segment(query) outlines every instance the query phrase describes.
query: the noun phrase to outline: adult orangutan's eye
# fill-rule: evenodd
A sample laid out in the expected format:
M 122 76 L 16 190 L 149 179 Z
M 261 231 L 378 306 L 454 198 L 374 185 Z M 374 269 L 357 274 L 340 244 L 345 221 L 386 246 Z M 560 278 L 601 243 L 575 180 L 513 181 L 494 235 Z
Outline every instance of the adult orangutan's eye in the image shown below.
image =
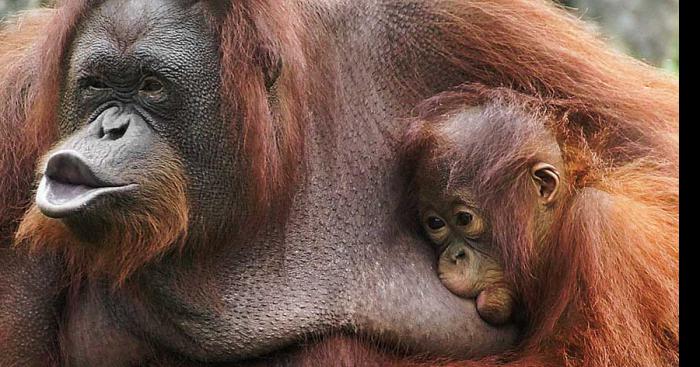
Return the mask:
M 426 224 L 432 230 L 436 230 L 440 229 L 445 226 L 445 223 L 441 218 L 433 216 L 428 217 Z
M 149 77 L 144 80 L 138 92 L 143 96 L 148 98 L 152 100 L 159 100 L 163 98 L 165 93 L 164 86 L 162 82 L 155 78 Z
M 458 225 L 463 226 L 469 225 L 472 221 L 474 216 L 470 213 L 465 211 L 461 211 L 457 214 L 456 219 L 456 221 Z
M 82 85 L 90 91 L 103 91 L 109 88 L 109 86 L 99 77 L 89 77 L 84 79 L 81 83 Z
M 163 84 L 161 82 L 154 78 L 149 78 L 144 81 L 140 90 L 141 92 L 148 93 L 156 93 L 161 92 L 163 88 Z

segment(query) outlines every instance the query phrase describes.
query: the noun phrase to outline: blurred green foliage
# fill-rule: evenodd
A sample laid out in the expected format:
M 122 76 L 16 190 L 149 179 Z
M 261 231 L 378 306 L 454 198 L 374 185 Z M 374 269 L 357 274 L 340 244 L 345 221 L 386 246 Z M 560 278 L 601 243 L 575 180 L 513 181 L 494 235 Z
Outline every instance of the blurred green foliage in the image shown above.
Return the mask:
M 678 75 L 679 73 L 679 41 L 678 39 L 679 37 L 677 33 L 673 44 L 673 48 L 671 52 L 671 57 L 664 60 L 660 66 L 664 69 L 672 72 Z
M 602 35 L 614 46 L 633 56 L 677 74 L 679 62 L 679 0 L 559 0 L 564 5 L 571 11 L 597 28 Z

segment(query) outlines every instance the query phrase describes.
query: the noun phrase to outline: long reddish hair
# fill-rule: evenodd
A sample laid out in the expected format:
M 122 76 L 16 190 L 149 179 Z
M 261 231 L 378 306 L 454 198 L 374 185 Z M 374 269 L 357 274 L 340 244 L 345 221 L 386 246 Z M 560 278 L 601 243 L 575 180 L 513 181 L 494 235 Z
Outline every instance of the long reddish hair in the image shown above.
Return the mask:
M 62 62 L 73 32 L 81 15 L 87 8 L 84 2 L 73 2 L 55 11 L 45 10 L 30 14 L 11 26 L 16 29 L 7 33 L 0 41 L 0 61 L 4 66 L 0 72 L 0 117 L 3 121 L 3 131 L 0 137 L 0 226 L 0 240 L 7 240 L 12 234 L 28 205 L 31 185 L 34 178 L 33 170 L 39 156 L 44 153 L 56 139 L 57 129 L 55 118 L 57 114 Z
M 622 163 L 611 157 L 596 160 L 601 165 L 590 167 L 587 173 L 596 176 L 574 182 L 568 178 L 579 173 L 576 162 L 568 162 L 563 173 L 563 194 L 553 209 L 552 226 L 540 243 L 535 232 L 538 226 L 528 169 L 546 147 L 548 131 L 560 126 L 560 113 L 549 101 L 501 88 L 488 89 L 481 85 L 470 85 L 435 96 L 417 107 L 419 114 L 406 136 L 404 151 L 409 180 L 417 161 L 439 164 L 450 170 L 448 184 L 459 187 L 468 176 L 482 209 L 490 214 L 494 242 L 506 269 L 506 274 L 524 305 L 525 317 L 523 343 L 512 357 L 514 365 L 530 365 L 529 358 L 535 358 L 535 364 L 596 366 L 617 365 L 659 365 L 678 364 L 678 250 L 677 177 L 667 175 L 666 162 L 646 156 Z M 461 146 L 453 136 L 447 145 L 439 127 L 466 106 L 485 106 L 479 117 L 490 120 L 468 131 Z
M 243 6 L 225 5 L 212 1 L 204 5 L 205 15 L 212 29 L 220 38 L 223 117 L 231 121 L 231 138 L 242 151 L 236 156 L 246 157 L 241 163 L 246 172 L 242 208 L 249 225 L 259 226 L 270 213 L 276 213 L 273 219 L 283 217 L 291 200 L 303 161 L 303 121 L 306 114 L 306 82 L 304 78 L 305 62 L 302 51 L 301 26 L 293 21 L 296 7 L 287 4 L 271 5 L 264 1 L 249 1 Z M 0 38 L 1 60 L 5 66 L 0 73 L 0 98 L 7 102 L 0 104 L 0 114 L 9 131 L 0 137 L 0 205 L 0 227 L 2 236 L 10 236 L 29 201 L 27 189 L 34 179 L 33 168 L 37 160 L 57 140 L 57 114 L 66 53 L 73 38 L 77 25 L 89 9 L 101 2 L 94 0 L 70 0 L 60 2 L 55 10 L 46 10 L 30 14 L 15 25 L 17 33 L 8 32 L 12 37 Z M 266 84 L 265 75 L 279 62 L 281 66 L 272 91 Z
M 425 5 L 432 14 L 424 19 L 442 40 L 432 46 L 436 55 L 446 60 L 469 81 L 482 86 L 484 93 L 501 87 L 520 93 L 523 104 L 531 97 L 552 117 L 551 127 L 563 148 L 568 174 L 577 194 L 562 215 L 556 245 L 534 252 L 530 259 L 518 250 L 504 259 L 514 275 L 522 264 L 538 262 L 535 268 L 542 276 L 532 281 L 523 298 L 531 305 L 531 330 L 512 365 L 648 366 L 678 363 L 678 87 L 676 79 L 610 49 L 578 21 L 546 0 L 447 0 Z M 295 17 L 299 9 L 285 1 L 283 7 L 260 0 L 252 0 L 211 15 L 221 39 L 224 116 L 243 116 L 237 135 L 247 160 L 246 169 L 254 185 L 245 188 L 250 213 L 266 212 L 278 199 L 284 203 L 293 191 L 285 185 L 288 178 L 296 178 L 303 149 L 303 124 L 308 94 L 305 76 L 304 41 L 324 35 L 311 35 Z M 65 54 L 78 22 L 93 3 L 85 0 L 65 1 L 57 10 L 34 13 L 0 39 L 0 117 L 4 127 L 0 137 L 0 240 L 10 239 L 29 202 L 34 163 L 56 139 L 55 121 Z M 279 104 L 268 102 L 264 71 L 281 57 L 284 66 L 277 87 L 285 90 Z M 458 365 L 489 365 L 489 361 L 454 363 Z

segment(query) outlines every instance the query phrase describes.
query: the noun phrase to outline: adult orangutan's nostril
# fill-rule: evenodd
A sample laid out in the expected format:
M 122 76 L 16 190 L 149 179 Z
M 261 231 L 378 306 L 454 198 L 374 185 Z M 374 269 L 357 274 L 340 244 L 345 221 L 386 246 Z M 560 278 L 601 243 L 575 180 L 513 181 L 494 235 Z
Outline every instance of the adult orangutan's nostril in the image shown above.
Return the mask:
M 105 136 L 110 140 L 116 140 L 120 138 L 126 133 L 127 127 L 129 125 L 124 125 L 126 126 L 121 126 L 117 128 L 112 129 L 105 131 Z
M 104 138 L 110 140 L 115 140 L 119 139 L 124 136 L 130 124 L 130 118 L 121 117 L 116 120 L 107 122 L 108 121 L 103 122 L 99 133 L 100 139 Z

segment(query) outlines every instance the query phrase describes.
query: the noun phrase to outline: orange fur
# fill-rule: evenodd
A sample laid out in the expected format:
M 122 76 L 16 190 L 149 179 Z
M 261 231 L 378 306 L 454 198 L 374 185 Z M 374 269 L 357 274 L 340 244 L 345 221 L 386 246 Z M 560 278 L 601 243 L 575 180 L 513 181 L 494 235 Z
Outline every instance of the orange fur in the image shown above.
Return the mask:
M 575 181 L 565 188 L 561 204 L 554 208 L 553 226 L 541 243 L 534 234 L 535 222 L 532 198 L 528 198 L 527 168 L 544 148 L 542 125 L 527 125 L 519 113 L 509 112 L 524 109 L 552 129 L 560 126 L 560 113 L 545 99 L 533 98 L 510 90 L 485 88 L 481 86 L 463 86 L 460 91 L 436 96 L 418 108 L 421 113 L 416 125 L 409 131 L 407 144 L 408 166 L 427 155 L 438 164 L 446 159 L 451 165 L 450 179 L 459 180 L 470 173 L 483 207 L 491 214 L 494 238 L 506 267 L 506 275 L 513 283 L 525 308 L 525 336 L 521 345 L 512 355 L 504 356 L 508 366 L 662 366 L 678 364 L 679 327 L 678 286 L 678 177 L 671 174 L 673 163 L 656 157 L 644 157 L 621 163 L 612 158 L 597 158 L 598 166 L 589 166 L 587 181 Z M 440 126 L 457 107 L 484 104 L 492 106 L 484 113 L 499 120 L 485 127 L 469 131 L 463 146 L 443 145 Z M 577 175 L 577 162 L 566 162 L 566 176 Z M 504 122 L 502 117 L 524 121 L 518 124 Z M 470 366 L 474 364 L 455 363 L 449 365 Z M 572 150 L 564 139 L 563 148 Z M 653 145 L 646 148 L 656 153 Z
M 16 235 L 17 244 L 28 247 L 32 253 L 50 252 L 60 254 L 65 259 L 71 279 L 78 280 L 83 278 L 94 279 L 105 276 L 113 281 L 115 286 L 122 285 L 136 270 L 157 259 L 166 252 L 174 248 L 181 250 L 187 236 L 188 226 L 188 208 L 186 194 L 186 181 L 182 175 L 183 169 L 177 161 L 161 159 L 156 167 L 152 169 L 142 178 L 137 196 L 128 200 L 129 211 L 116 209 L 105 214 L 100 220 L 99 225 L 104 232 L 99 243 L 83 238 L 68 228 L 64 221 L 45 217 L 34 204 L 29 210 L 21 223 Z M 162 156 L 174 157 L 173 153 Z
M 469 362 L 431 362 L 450 366 L 489 366 L 507 358 L 509 366 L 639 366 L 678 365 L 678 86 L 675 79 L 614 51 L 587 31 L 582 23 L 544 0 L 444 0 L 430 3 L 429 9 L 436 16 L 425 20 L 445 41 L 434 45 L 436 54 L 450 62 L 468 81 L 480 84 L 485 99 L 500 88 L 515 90 L 522 106 L 536 106 L 552 118 L 551 126 L 562 146 L 575 200 L 561 214 L 561 227 L 551 245 L 542 249 L 524 248 L 505 259 L 513 276 L 518 277 L 531 313 L 529 332 L 517 354 Z M 306 116 L 307 85 L 321 82 L 305 79 L 304 40 L 328 36 L 312 33 L 294 20 L 298 12 L 294 5 L 250 0 L 245 7 L 233 7 L 216 26 L 221 35 L 222 73 L 226 117 L 243 116 L 247 123 L 240 126 L 243 139 L 241 147 L 252 185 L 245 188 L 246 208 L 258 218 L 270 209 L 267 203 L 288 203 L 296 180 L 303 147 L 302 125 Z M 56 116 L 63 59 L 77 24 L 87 7 L 87 1 L 64 1 L 58 10 L 30 13 L 0 36 L 0 154 L 0 241 L 9 241 L 28 205 L 35 161 L 56 141 Z M 49 221 L 37 220 L 31 210 L 19 237 L 32 242 L 31 232 L 40 226 L 47 244 L 34 243 L 35 248 L 71 243 L 77 246 L 64 248 L 69 259 L 87 273 L 100 272 L 97 268 L 83 269 L 89 253 L 77 241 Z M 183 235 L 178 224 L 186 212 L 177 192 L 169 193 L 179 203 L 175 211 L 156 205 L 157 213 L 141 213 L 141 220 L 149 225 L 134 230 L 148 232 L 150 225 L 166 229 L 168 241 Z M 131 237 L 147 257 L 133 260 L 118 256 L 91 259 L 120 277 L 156 257 L 166 245 L 147 243 L 140 237 Z M 267 103 L 260 69 L 282 54 L 285 65 L 279 84 L 281 98 L 278 105 Z M 377 365 L 426 365 L 403 360 L 395 363 L 383 360 Z M 369 364 L 375 353 L 357 353 Z M 134 226 L 130 218 L 121 218 L 123 226 Z M 445 103 L 445 94 L 431 102 Z M 405 88 L 413 87 L 409 74 Z M 457 95 L 455 103 L 467 103 Z M 314 353 L 321 362 L 324 353 Z M 119 264 L 129 271 L 115 270 Z
M 60 221 L 46 218 L 30 203 L 31 185 L 35 178 L 33 169 L 39 156 L 43 155 L 56 140 L 58 100 L 64 56 L 77 23 L 87 9 L 87 2 L 68 2 L 55 10 L 37 10 L 23 14 L 3 32 L 0 42 L 0 61 L 6 61 L 7 68 L 0 71 L 0 97 L 5 102 L 0 105 L 0 113 L 4 124 L 0 144 L 0 240 L 9 243 L 14 235 L 16 243 L 26 244 L 33 251 L 49 250 L 63 254 L 70 271 L 76 278 L 109 275 L 116 285 L 123 283 L 136 269 L 154 260 L 171 248 L 180 246 L 187 232 L 187 204 L 185 194 L 185 181 L 179 161 L 161 162 L 162 172 L 144 183 L 137 212 L 108 219 L 118 224 L 112 225 L 104 247 L 99 249 L 72 234 Z
M 30 188 L 33 178 L 33 167 L 38 156 L 38 150 L 23 134 L 29 106 L 28 96 L 35 67 L 32 56 L 35 51 L 32 46 L 40 38 L 47 19 L 52 16 L 52 10 L 27 12 L 5 24 L 0 35 L 0 62 L 3 66 L 0 70 L 0 117 L 4 127 L 0 130 L 0 246 L 9 244 L 18 223 L 30 200 Z
M 221 40 L 223 100 L 226 104 L 224 115 L 232 121 L 232 128 L 241 129 L 232 133 L 240 137 L 239 156 L 247 158 L 243 164 L 248 173 L 250 186 L 244 187 L 247 223 L 241 224 L 248 228 L 258 227 L 269 213 L 273 213 L 274 219 L 284 218 L 298 179 L 304 146 L 303 128 L 307 111 L 305 96 L 307 92 L 307 80 L 303 77 L 306 67 L 302 49 L 300 25 L 294 22 L 297 8 L 289 3 L 272 3 L 258 0 L 249 2 L 244 6 L 230 5 L 220 27 Z M 265 70 L 275 67 L 279 59 L 283 62 L 282 71 L 272 91 L 274 100 L 270 100 L 262 76 Z
M 558 115 L 556 131 L 562 141 L 566 142 L 566 159 L 577 166 L 572 178 L 583 185 L 587 180 L 596 181 L 600 164 L 623 164 L 635 159 L 653 157 L 667 163 L 668 174 L 677 175 L 678 165 L 678 87 L 676 79 L 613 50 L 597 38 L 577 19 L 545 1 L 521 0 L 476 0 L 472 1 L 448 1 L 437 12 L 451 21 L 438 24 L 452 41 L 441 51 L 469 76 L 470 83 L 478 83 L 491 88 L 502 86 L 545 101 L 547 108 Z

